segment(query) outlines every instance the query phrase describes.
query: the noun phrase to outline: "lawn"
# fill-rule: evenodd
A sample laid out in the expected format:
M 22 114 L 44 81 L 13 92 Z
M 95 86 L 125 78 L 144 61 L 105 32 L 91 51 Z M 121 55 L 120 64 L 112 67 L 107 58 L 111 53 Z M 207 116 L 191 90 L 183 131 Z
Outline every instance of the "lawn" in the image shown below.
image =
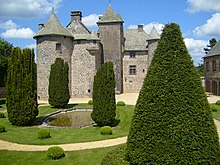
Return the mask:
M 4 151 L 0 151 L 0 162 L 5 165 L 22 165 L 26 164 L 37 165 L 41 164 L 42 165 L 71 165 L 69 164 L 78 165 L 88 165 L 86 164 L 93 165 L 100 165 L 102 159 L 105 155 L 108 152 L 115 148 L 116 146 L 112 147 L 104 148 L 97 149 L 94 149 L 78 151 L 65 152 L 65 157 L 58 160 L 50 160 L 50 159 L 46 157 L 46 151 L 44 152 L 32 152 Z
M 84 142 L 115 138 L 120 137 L 127 136 L 131 122 L 131 118 L 133 114 L 134 106 L 132 105 L 128 105 L 124 106 L 117 106 L 116 114 L 117 113 L 115 125 L 118 125 L 113 128 L 113 135 L 101 135 L 99 131 L 101 131 L 99 127 L 90 126 L 82 128 L 64 128 L 58 129 L 50 128 L 51 138 L 46 139 L 42 140 L 37 138 L 37 134 L 40 129 L 39 126 L 24 127 L 12 126 L 8 120 L 8 118 L 0 118 L 0 124 L 5 125 L 7 132 L 1 133 L 0 139 L 2 140 L 24 144 L 47 145 L 63 144 L 70 143 Z M 44 115 L 59 110 L 48 106 L 39 106 L 39 114 L 38 119 Z M 85 104 L 80 104 L 76 105 L 69 105 L 70 107 L 74 106 L 80 108 L 91 108 L 91 105 Z

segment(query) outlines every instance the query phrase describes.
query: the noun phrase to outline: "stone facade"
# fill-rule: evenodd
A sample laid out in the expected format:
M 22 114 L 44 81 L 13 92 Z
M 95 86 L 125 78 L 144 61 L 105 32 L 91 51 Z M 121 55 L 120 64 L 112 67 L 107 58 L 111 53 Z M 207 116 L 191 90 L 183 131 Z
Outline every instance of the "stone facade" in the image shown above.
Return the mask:
M 123 25 L 123 21 L 119 13 L 115 14 L 111 6 L 109 6 L 105 13 L 100 18 L 97 23 L 99 28 L 98 33 L 89 31 L 82 21 L 82 13 L 79 11 L 75 11 L 71 12 L 71 21 L 65 28 L 61 25 L 54 12 L 45 24 L 39 24 L 39 32 L 34 37 L 37 42 L 37 60 L 38 98 L 42 99 L 44 98 L 48 98 L 48 89 L 50 69 L 51 66 L 57 57 L 63 58 L 65 62 L 67 62 L 69 66 L 69 85 L 71 97 L 91 97 L 92 93 L 94 75 L 101 64 L 107 61 L 113 61 L 116 80 L 116 93 L 129 92 L 139 92 L 151 60 L 159 39 L 159 35 L 154 28 L 149 36 L 143 29 L 143 25 L 139 25 L 137 29 L 128 30 L 124 30 Z

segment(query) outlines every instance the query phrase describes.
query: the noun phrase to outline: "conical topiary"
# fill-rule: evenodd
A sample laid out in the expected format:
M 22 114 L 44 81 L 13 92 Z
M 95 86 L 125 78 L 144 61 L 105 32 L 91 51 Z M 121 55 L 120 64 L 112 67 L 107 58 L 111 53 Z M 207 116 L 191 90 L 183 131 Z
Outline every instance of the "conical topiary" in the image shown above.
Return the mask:
M 68 104 L 70 98 L 69 89 L 69 76 L 68 72 L 69 68 L 67 63 L 65 63 L 63 59 L 59 58 L 56 58 L 55 63 L 51 65 L 51 68 L 49 80 L 49 104 L 52 106 L 56 107 L 61 108 Z
M 215 165 L 220 164 L 220 151 L 218 135 L 216 129 L 211 113 L 209 104 L 206 97 L 200 78 L 194 66 L 191 58 L 184 43 L 180 29 L 177 24 L 172 23 L 165 26 L 146 77 L 138 98 L 127 143 L 126 158 L 131 165 L 145 165 L 149 164 L 154 165 L 163 164 L 206 164 Z
M 94 78 L 93 89 L 93 111 L 91 115 L 92 119 L 100 126 L 111 125 L 113 122 L 115 118 L 116 114 L 116 110 L 115 93 L 115 79 L 113 67 L 113 63 L 111 62 L 105 62 L 107 63 L 101 65 L 96 74 Z

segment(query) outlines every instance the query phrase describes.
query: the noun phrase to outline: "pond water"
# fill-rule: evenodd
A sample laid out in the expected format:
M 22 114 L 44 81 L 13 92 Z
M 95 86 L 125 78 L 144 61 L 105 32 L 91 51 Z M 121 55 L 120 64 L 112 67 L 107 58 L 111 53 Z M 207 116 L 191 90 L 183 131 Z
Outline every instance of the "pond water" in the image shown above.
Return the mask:
M 94 124 L 94 122 L 91 117 L 91 115 L 92 111 L 84 110 L 75 110 L 73 111 L 69 111 L 61 112 L 57 114 L 51 116 L 47 118 L 45 122 L 48 126 L 63 127 L 74 127 L 78 128 L 83 127 L 85 126 Z

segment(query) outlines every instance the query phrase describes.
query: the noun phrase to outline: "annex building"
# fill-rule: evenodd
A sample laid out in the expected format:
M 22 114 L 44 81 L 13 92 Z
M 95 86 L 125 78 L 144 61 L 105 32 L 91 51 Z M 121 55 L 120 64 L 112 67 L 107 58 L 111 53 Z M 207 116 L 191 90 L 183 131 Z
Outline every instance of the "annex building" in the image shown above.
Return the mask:
M 71 11 L 71 19 L 69 23 L 66 27 L 62 26 L 54 12 L 53 11 L 45 24 L 38 24 L 39 30 L 34 37 L 36 39 L 37 45 L 36 51 L 37 53 L 37 82 L 38 98 L 42 99 L 44 98 L 48 98 L 48 89 L 50 69 L 51 65 L 54 63 L 56 58 L 61 57 L 69 66 L 69 88 L 71 97 L 88 97 L 92 95 L 93 83 L 94 76 L 100 65 L 107 61 L 112 61 L 114 65 L 116 85 L 116 93 L 128 93 L 139 92 L 148 68 L 160 37 L 155 28 L 154 27 L 149 35 L 144 30 L 142 25 L 138 25 L 138 29 L 124 29 L 123 25 L 124 21 L 119 13 L 115 14 L 111 4 L 97 22 L 99 32 L 91 31 L 82 23 L 82 11 Z

